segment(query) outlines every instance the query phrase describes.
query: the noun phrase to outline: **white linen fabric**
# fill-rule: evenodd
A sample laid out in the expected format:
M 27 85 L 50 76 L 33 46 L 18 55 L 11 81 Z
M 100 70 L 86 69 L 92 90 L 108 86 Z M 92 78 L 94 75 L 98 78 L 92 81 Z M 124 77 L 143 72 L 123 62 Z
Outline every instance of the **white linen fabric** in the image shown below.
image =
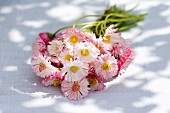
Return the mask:
M 122 1 L 110 0 L 110 5 L 116 4 L 119 6 L 126 6 L 127 9 L 139 4 L 138 8 L 133 12 L 138 14 L 147 12 L 148 14 L 144 20 L 137 25 L 140 25 L 121 34 L 126 38 L 131 38 L 133 42 L 132 47 L 135 52 L 135 59 L 128 69 L 125 74 L 111 82 L 106 84 L 106 88 L 102 91 L 96 92 L 91 92 L 90 95 L 79 101 L 75 101 L 69 100 L 63 96 L 60 89 L 56 87 L 45 87 L 41 85 L 41 79 L 34 74 L 32 70 L 29 62 L 32 55 L 32 49 L 31 47 L 33 42 L 40 32 L 46 31 L 53 32 L 59 28 L 69 25 L 72 25 L 75 20 L 82 15 L 91 14 L 101 14 L 109 1 L 103 0 L 27 0 L 0 0 L 0 113 L 88 113 L 147 113 L 170 113 L 170 49 L 170 0 L 128 0 Z M 94 18 L 88 18 L 83 21 L 94 21 Z

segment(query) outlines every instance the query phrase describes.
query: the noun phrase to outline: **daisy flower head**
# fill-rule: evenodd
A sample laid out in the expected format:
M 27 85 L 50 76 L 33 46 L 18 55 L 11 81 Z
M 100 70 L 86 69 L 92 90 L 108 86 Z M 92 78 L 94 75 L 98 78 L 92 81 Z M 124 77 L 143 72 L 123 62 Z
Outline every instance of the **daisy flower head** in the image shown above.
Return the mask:
M 125 39 L 123 37 L 121 42 L 122 48 L 126 49 L 129 48 L 132 42 L 131 39 Z
M 108 50 L 112 49 L 112 45 L 116 43 L 120 43 L 122 40 L 121 34 L 120 33 L 116 33 L 117 29 L 114 29 L 112 24 L 111 26 L 107 28 L 103 37 L 100 37 L 100 39 L 107 48 Z
M 105 46 L 100 39 L 101 37 L 99 39 L 95 37 L 97 36 L 93 33 L 89 32 L 86 36 L 87 37 L 87 41 L 93 43 L 91 44 L 95 45 L 96 48 L 100 50 L 100 54 L 104 54 L 107 53 L 107 50 Z
M 116 43 L 112 44 L 112 49 L 110 51 L 115 58 L 119 60 L 120 58 L 126 50 L 130 47 L 131 41 L 130 39 L 125 39 L 121 38 L 120 40 L 122 40 L 118 43 Z
M 115 58 L 119 60 L 123 53 L 123 51 L 122 47 L 116 46 L 115 47 L 114 46 L 110 52 Z
M 57 33 L 59 34 L 56 34 L 53 40 L 63 40 L 63 34 L 61 33 Z
M 116 75 L 117 73 L 118 68 L 117 64 L 117 60 L 113 57 L 115 56 L 111 56 L 111 54 L 106 54 L 99 56 L 97 60 L 94 62 L 94 66 L 96 74 L 102 76 L 106 81 L 110 78 Z
M 123 50 L 125 50 L 130 47 L 131 43 L 131 40 L 129 39 L 125 39 L 121 37 L 120 37 L 116 39 L 115 40 L 112 44 L 112 48 L 119 48 Z M 116 40 L 117 40 L 117 41 L 116 42 Z
M 50 55 L 54 56 L 58 56 L 61 52 L 65 46 L 64 42 L 61 40 L 54 40 L 48 43 L 50 44 L 47 46 L 47 49 Z
M 46 46 L 43 40 L 39 37 L 37 38 L 36 39 L 32 46 L 33 54 L 36 56 L 40 55 L 38 54 L 42 55 L 46 55 L 47 53 Z
M 87 41 L 92 43 L 95 44 L 97 40 L 96 35 L 94 33 L 90 32 L 88 32 L 86 36 Z
M 105 44 L 111 44 L 121 42 L 122 40 L 121 41 L 122 38 L 120 33 L 115 33 L 111 34 L 105 34 L 103 38 L 102 36 L 102 42 Z
M 109 35 L 114 33 L 118 30 L 113 28 L 115 26 L 113 24 L 109 26 L 105 31 L 105 35 Z
M 99 48 L 100 54 L 106 54 L 110 51 L 107 50 L 110 50 L 111 46 L 107 46 L 109 47 L 105 46 L 105 44 L 104 44 L 99 40 L 101 39 L 97 39 L 96 44 L 95 42 L 95 46 L 98 50 Z
M 85 78 L 81 80 L 76 82 L 70 82 L 63 80 L 65 81 L 62 81 L 61 85 L 61 89 L 63 93 L 63 95 L 69 99 L 74 100 L 79 100 L 88 95 L 88 93 L 90 89 L 88 86 L 89 84 L 87 80 L 87 78 L 86 80 Z
M 76 29 L 70 28 L 66 29 L 67 30 L 63 33 L 63 37 L 66 42 L 69 42 L 70 45 L 73 45 L 77 43 L 77 42 L 81 42 L 85 41 L 85 37 L 86 38 L 84 33 L 81 31 Z
M 104 82 L 102 77 L 97 75 L 95 72 L 94 68 L 91 68 L 89 71 L 89 73 L 87 77 L 86 77 L 89 83 L 89 85 L 92 91 L 98 91 L 103 90 L 105 86 L 104 87 Z
M 110 28 L 106 29 L 106 33 L 105 34 L 103 38 L 102 36 L 102 42 L 108 46 L 112 45 L 111 46 L 113 47 L 118 46 L 124 48 L 128 48 L 130 45 L 131 44 L 131 40 L 129 39 L 125 39 L 122 37 L 120 33 L 116 32 L 117 29 L 116 29 L 109 27 Z
M 125 71 L 134 58 L 134 52 L 131 48 L 127 48 L 126 50 L 120 58 L 120 60 L 118 60 L 118 69 L 119 67 L 118 71 L 119 76 L 120 75 L 125 72 Z
M 64 66 L 61 71 L 62 71 L 62 75 L 65 75 L 65 80 L 72 82 L 73 81 L 78 81 L 82 79 L 83 78 L 88 75 L 88 67 L 89 69 L 88 64 L 86 64 L 78 60 L 74 60 L 74 61 L 71 60 L 70 62 L 66 62 Z
M 76 57 L 80 60 L 84 62 L 85 62 L 89 63 L 94 61 L 100 53 L 99 49 L 96 48 L 95 45 L 91 44 L 93 43 L 87 42 L 83 42 L 85 43 L 79 42 L 81 43 L 77 43 L 74 47 L 74 53 L 75 57 Z
M 41 77 L 44 78 L 53 74 L 56 72 L 56 68 L 50 64 L 52 63 L 50 62 L 49 61 L 50 58 L 45 56 L 40 55 L 38 56 L 32 57 L 31 62 L 32 67 L 33 71 L 37 74 L 36 75 Z
M 42 80 L 42 84 L 45 86 L 52 86 L 50 85 L 56 86 L 60 85 L 60 84 L 63 79 L 61 72 L 62 71 L 57 70 L 55 73 L 49 76 L 44 78 L 44 80 Z
M 61 52 L 59 56 L 58 56 L 60 60 L 64 63 L 65 63 L 71 60 L 73 61 L 74 60 L 73 53 L 71 50 L 65 49 L 65 50 Z

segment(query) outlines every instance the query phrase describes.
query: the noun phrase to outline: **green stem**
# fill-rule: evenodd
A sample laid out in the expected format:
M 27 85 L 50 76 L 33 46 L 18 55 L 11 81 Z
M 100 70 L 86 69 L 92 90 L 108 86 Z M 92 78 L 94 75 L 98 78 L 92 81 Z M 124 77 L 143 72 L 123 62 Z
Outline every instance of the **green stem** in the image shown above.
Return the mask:
M 102 21 L 101 27 L 101 31 L 100 35 L 105 34 L 104 33 L 106 32 L 103 30 L 106 30 L 105 24 L 105 20 L 103 23 Z M 102 33 L 102 34 L 101 34 L 101 33 Z
M 97 25 L 95 29 L 96 34 L 99 35 L 101 34 L 98 32 L 98 28 L 102 22 L 101 20 Z
M 76 26 L 81 26 L 94 24 L 99 23 L 96 21 L 94 22 L 88 22 L 77 24 L 74 25 Z
M 83 30 L 87 28 L 92 26 L 96 26 L 96 24 L 89 24 L 91 25 L 86 25 L 81 28 L 81 30 Z
M 127 13 L 131 12 L 132 11 L 139 6 L 137 5 L 134 6 L 134 7 L 128 10 L 127 9 Z
M 114 23 L 114 28 L 118 28 L 116 27 L 118 26 L 122 23 L 116 23 L 115 25 Z
M 104 29 L 106 29 L 107 20 L 112 14 L 113 13 L 109 14 L 108 14 L 105 19 L 104 22 L 105 20 L 104 25 Z
M 142 20 L 146 14 L 141 15 L 137 15 L 129 14 L 128 13 L 135 9 L 137 6 L 136 4 L 136 6 L 126 11 L 123 9 L 119 9 L 115 7 L 117 6 L 108 7 L 104 14 L 88 15 L 82 16 L 76 20 L 72 26 L 66 26 L 57 30 L 53 35 L 54 36 L 60 31 L 67 28 L 75 28 L 77 26 L 84 26 L 80 29 L 86 31 L 91 31 L 97 33 L 95 34 L 99 36 L 103 34 L 104 34 L 105 31 L 104 31 L 108 26 L 110 24 L 114 24 L 114 27 L 120 27 L 119 31 L 120 30 L 124 30 L 130 27 L 135 26 L 137 22 Z M 88 22 L 77 24 L 78 22 L 87 17 L 101 17 L 94 22 Z M 134 22 L 134 24 L 129 24 L 129 22 Z
M 56 31 L 55 32 L 53 35 L 54 37 L 55 35 L 56 34 L 60 31 L 67 28 L 71 28 L 73 26 L 67 26 L 63 27 L 59 29 Z
M 79 18 L 74 22 L 73 27 L 74 28 L 75 28 L 77 23 L 82 19 L 88 17 L 94 17 L 103 16 L 103 14 L 97 14 L 95 15 L 86 15 Z
M 107 19 L 107 22 L 120 22 L 124 21 L 133 20 L 136 18 L 140 18 L 138 17 L 129 17 L 131 18 L 119 19 Z M 104 19 L 104 21 L 105 21 L 105 20 Z
M 131 28 L 135 26 L 137 26 L 137 24 L 136 23 L 132 23 L 126 26 L 121 27 L 117 30 L 119 31 L 122 31 L 126 29 Z
M 75 24 L 75 26 L 80 26 L 89 25 L 97 23 L 98 22 L 87 22 L 85 23 Z M 53 35 L 54 37 L 55 35 L 56 34 L 60 31 L 67 28 L 72 28 L 74 26 L 67 26 L 63 27 L 57 30 Z

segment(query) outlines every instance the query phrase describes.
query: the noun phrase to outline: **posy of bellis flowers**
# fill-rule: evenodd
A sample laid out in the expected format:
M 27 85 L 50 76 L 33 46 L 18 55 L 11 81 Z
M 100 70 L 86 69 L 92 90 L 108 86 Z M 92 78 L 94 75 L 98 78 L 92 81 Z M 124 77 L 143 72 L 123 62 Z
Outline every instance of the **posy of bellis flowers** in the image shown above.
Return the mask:
M 119 32 L 110 25 L 105 31 L 105 35 L 98 38 L 96 38 L 95 34 L 91 32 L 85 33 L 80 30 L 72 28 L 67 29 L 61 33 L 55 34 L 52 39 L 49 38 L 49 34 L 44 32 L 45 33 L 40 33 L 38 37 L 33 44 L 33 56 L 31 59 L 32 68 L 36 75 L 42 78 L 42 84 L 45 86 L 56 86 L 61 87 L 61 91 L 63 92 L 63 95 L 69 99 L 76 100 L 82 99 L 88 95 L 90 91 L 100 91 L 104 89 L 106 83 L 124 73 L 128 66 L 134 58 L 134 51 L 130 48 L 131 40 L 123 38 Z
M 79 100 L 84 97 L 88 96 L 89 92 L 100 91 L 105 88 L 105 83 L 112 81 L 116 78 L 121 75 L 125 72 L 127 68 L 134 58 L 134 51 L 130 48 L 131 40 L 123 38 L 119 32 L 120 31 L 125 30 L 137 25 L 137 22 L 143 20 L 146 14 L 142 14 L 138 15 L 129 13 L 137 7 L 135 7 L 129 10 L 122 9 L 115 6 L 108 6 L 104 13 L 105 14 L 90 15 L 86 15 L 81 17 L 76 20 L 72 26 L 66 26 L 59 29 L 53 34 L 46 32 L 40 33 L 34 42 L 32 47 L 33 51 L 33 57 L 31 58 L 31 62 L 32 68 L 36 75 L 42 78 L 42 85 L 49 87 L 50 86 L 56 86 L 61 88 L 63 95 L 69 99 L 74 100 Z M 99 17 L 95 22 L 78 23 L 79 21 L 87 17 Z M 78 26 L 82 26 L 80 30 L 74 28 Z M 58 31 L 65 30 L 62 32 Z M 119 29 L 114 29 L 117 27 Z

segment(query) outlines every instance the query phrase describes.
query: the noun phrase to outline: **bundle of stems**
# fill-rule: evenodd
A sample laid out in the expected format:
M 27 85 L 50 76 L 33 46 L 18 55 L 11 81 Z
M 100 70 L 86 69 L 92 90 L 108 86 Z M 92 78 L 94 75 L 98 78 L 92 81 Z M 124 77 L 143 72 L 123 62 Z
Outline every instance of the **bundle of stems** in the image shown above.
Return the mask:
M 90 15 L 86 15 L 79 18 L 75 21 L 73 25 L 64 27 L 58 30 L 54 33 L 54 35 L 60 31 L 67 28 L 74 28 L 78 26 L 81 26 L 81 30 L 85 32 L 91 32 L 95 33 L 97 37 L 102 36 L 105 34 L 105 29 L 111 25 L 112 24 L 114 24 L 114 27 L 119 29 L 117 30 L 120 31 L 126 30 L 135 26 L 137 26 L 137 23 L 142 20 L 144 19 L 144 17 L 148 14 L 134 14 L 130 13 L 138 6 L 136 6 L 131 9 L 127 10 L 124 8 L 119 8 L 115 5 L 111 6 L 108 5 L 106 9 L 103 14 Z M 88 17 L 99 17 L 96 21 L 92 22 L 78 23 L 81 20 Z

